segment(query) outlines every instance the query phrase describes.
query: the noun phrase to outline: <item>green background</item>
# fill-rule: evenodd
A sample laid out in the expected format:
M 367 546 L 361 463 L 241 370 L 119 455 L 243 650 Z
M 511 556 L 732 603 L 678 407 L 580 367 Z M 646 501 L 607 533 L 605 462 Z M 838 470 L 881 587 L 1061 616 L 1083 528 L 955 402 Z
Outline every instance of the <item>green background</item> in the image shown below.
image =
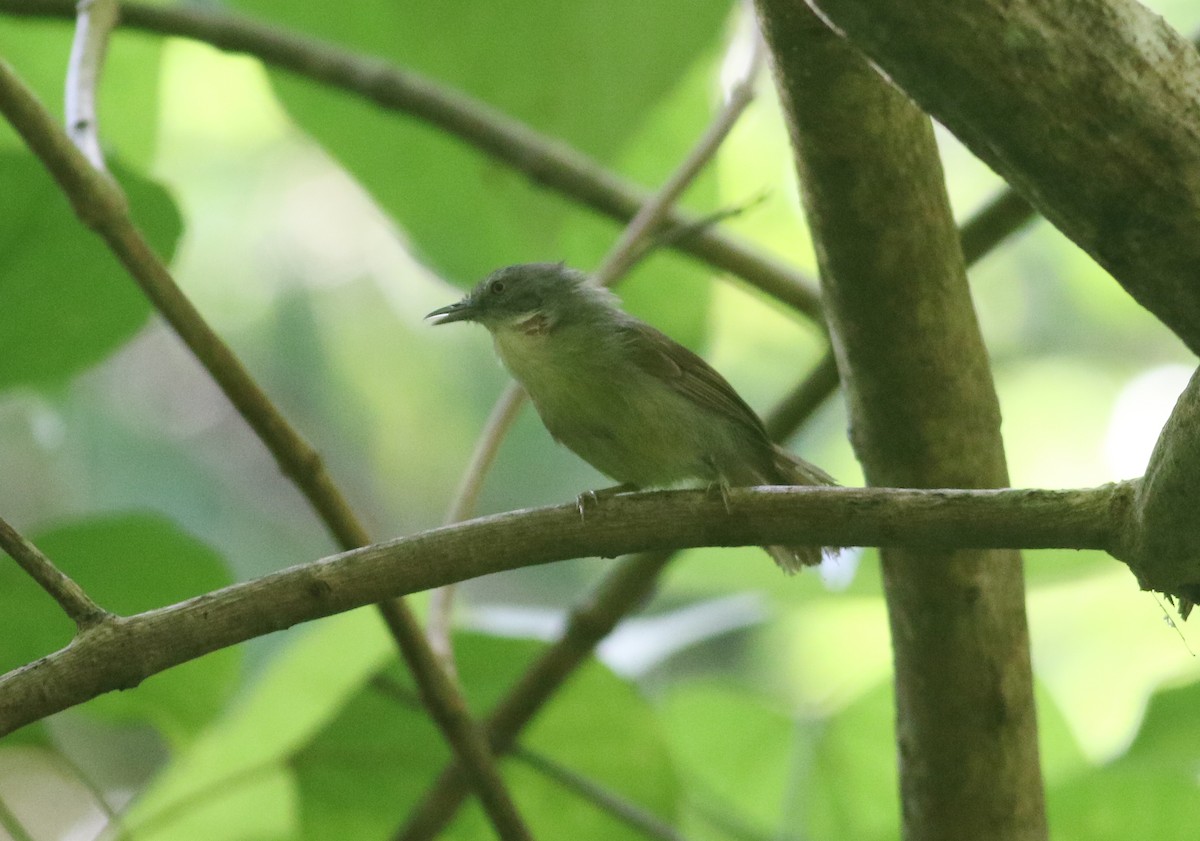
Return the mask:
M 121 32 L 114 40 L 101 103 L 102 138 L 136 218 L 185 290 L 321 455 L 378 539 L 439 525 L 480 427 L 505 381 L 481 329 L 430 329 L 421 318 L 499 264 L 552 259 L 594 268 L 619 229 L 424 123 L 195 43 Z M 7 128 L 0 129 L 0 510 L 109 608 L 127 613 L 161 605 L 332 552 L 330 540 L 248 430 Z M 689 551 L 671 566 L 650 602 L 554 700 L 521 742 L 673 824 L 691 839 L 890 839 L 899 837 L 888 634 L 875 552 L 846 557 L 819 573 L 784 579 L 758 549 Z M 412 693 L 374 614 L 359 611 L 215 654 L 0 740 L 0 796 L 40 839 L 99 816 L 96 789 L 105 792 L 134 839 L 386 838 L 447 757 L 427 721 L 383 685 Z M 242 0 L 233 9 L 396 63 L 471 95 L 647 187 L 661 182 L 699 135 L 721 101 L 720 70 L 735 11 L 727 2 L 352 2 L 334 14 L 325 2 Z M 1193 628 L 1172 629 L 1125 568 L 1099 552 L 1027 552 L 1030 618 L 1051 826 L 1056 839 L 1192 838 L 1199 801 L 1200 691 Z M 972 284 L 1001 399 L 1012 480 L 1016 486 L 1079 487 L 1137 475 L 1194 358 L 1050 225 L 1037 221 L 972 270 Z M 697 261 L 662 253 L 639 267 L 620 290 L 629 308 L 708 357 L 764 413 L 820 358 L 823 341 L 814 326 Z M 458 655 L 467 696 L 483 711 L 537 653 L 547 632 L 612 563 L 589 558 L 472 582 L 464 590 Z M 753 203 L 725 226 L 812 274 L 815 263 L 798 209 L 786 134 L 765 75 L 759 97 L 683 204 L 703 214 Z M 564 501 L 605 480 L 554 443 L 527 411 L 505 443 L 479 503 L 483 513 Z M 12 564 L 0 564 L 0 668 L 9 669 L 65 645 L 71 626 Z M 537 835 L 547 838 L 636 838 L 636 833 L 514 758 L 503 766 Z M 58 110 L 68 25 L 0 19 L 0 54 Z M 828 401 L 789 444 L 847 484 L 860 483 L 840 399 Z M 941 135 L 952 202 L 963 219 L 1000 188 L 996 177 Z M 469 806 L 446 837 L 490 838 L 479 810 Z M 1184 2 L 1159 6 L 1183 32 L 1196 27 L 1200 11 Z

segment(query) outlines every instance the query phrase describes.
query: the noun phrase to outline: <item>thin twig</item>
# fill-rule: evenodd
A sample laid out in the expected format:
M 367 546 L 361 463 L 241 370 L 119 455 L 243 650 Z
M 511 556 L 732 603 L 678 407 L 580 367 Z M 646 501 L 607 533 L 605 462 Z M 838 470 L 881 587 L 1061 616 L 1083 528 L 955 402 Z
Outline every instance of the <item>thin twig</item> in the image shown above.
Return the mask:
M 223 50 L 247 53 L 270 65 L 364 98 L 380 106 L 424 120 L 545 186 L 614 219 L 628 221 L 647 200 L 646 192 L 574 149 L 462 93 L 376 58 L 359 55 L 322 41 L 224 12 L 216 12 L 194 5 L 156 5 L 122 3 L 120 26 L 199 40 Z M 736 276 L 813 320 L 820 321 L 820 304 L 815 281 L 742 239 L 715 229 L 672 243 L 675 248 Z M 0 0 L 0 12 L 15 15 L 70 17 L 75 13 L 71 0 Z M 692 226 L 696 221 L 691 215 L 677 211 L 670 214 L 671 226 Z
M 648 809 L 590 778 L 571 769 L 543 754 L 531 750 L 518 744 L 511 753 L 513 757 L 609 815 L 649 837 L 663 841 L 686 841 L 685 836 L 674 827 Z
M 525 391 L 513 381 L 506 388 L 494 406 L 480 435 L 444 522 L 448 525 L 468 519 L 475 511 L 484 480 L 497 454 L 507 432 L 511 427 L 525 401 Z M 456 585 L 451 584 L 431 592 L 426 632 L 431 646 L 444 670 L 451 676 L 457 675 L 452 643 L 452 616 Z
M 684 837 L 676 829 L 648 810 L 590 778 L 568 768 L 545 755 L 518 744 L 512 751 L 512 757 L 525 763 L 529 767 L 619 820 L 651 837 L 667 841 L 684 841 Z M 419 708 L 420 703 L 415 693 L 388 674 L 379 674 L 371 682 L 372 687 L 385 696 L 409 709 Z
M 837 388 L 839 381 L 835 355 L 831 346 L 804 379 L 784 397 L 764 420 L 764 424 L 770 437 L 779 442 L 786 440 L 803 422 L 813 414 Z
M 144 292 L 275 458 L 283 473 L 298 487 L 339 544 L 348 549 L 369 544 L 369 536 L 326 471 L 318 454 L 280 413 L 237 357 L 205 321 L 179 287 L 129 216 L 126 198 L 116 182 L 93 168 L 8 65 L 0 60 L 0 109 L 64 190 L 82 221 L 100 235 Z M 493 766 L 479 727 L 462 725 L 462 712 L 466 707 L 451 680 L 438 668 L 436 660 L 407 605 L 399 600 L 378 605 L 427 701 L 435 721 L 446 726 L 443 732 L 454 750 L 472 769 L 471 775 L 490 818 L 503 838 L 527 838 L 522 825 L 512 823 L 511 798 Z M 508 808 L 493 808 L 508 800 Z
M 1006 187 L 959 227 L 959 237 L 964 259 L 970 267 L 1009 237 L 1039 215 L 1032 205 L 1022 196 L 1010 187 Z
M 8 522 L 0 517 L 0 548 L 16 561 L 21 568 L 46 592 L 54 599 L 81 631 L 111 615 L 92 600 L 76 582 L 60 570 L 34 545 L 13 528 Z
M 762 63 L 762 44 L 756 33 L 744 76 L 731 89 L 727 100 L 688 154 L 658 191 L 637 211 L 591 277 L 592 282 L 607 287 L 615 285 L 655 247 L 654 233 L 669 219 L 673 205 L 713 157 L 754 97 L 754 81 Z M 525 398 L 525 392 L 513 382 L 505 390 L 493 408 L 446 518 L 447 523 L 458 522 L 472 515 L 481 485 Z M 451 635 L 454 588 L 443 588 L 433 595 L 427 629 L 431 644 L 446 671 L 453 674 L 455 669 Z
M 97 100 L 99 84 L 111 32 L 117 23 L 118 7 L 116 0 L 77 0 L 77 22 L 67 67 L 64 104 L 66 131 L 75 144 L 96 169 L 105 171 L 105 162 L 99 138 Z
M 591 277 L 597 285 L 608 287 L 627 274 L 641 257 L 655 244 L 652 236 L 669 217 L 673 207 L 683 193 L 695 180 L 701 171 L 715 155 L 736 123 L 754 98 L 754 82 L 762 63 L 762 48 L 760 39 L 755 35 L 750 59 L 744 76 L 731 88 L 727 100 L 684 160 L 679 164 L 665 183 L 634 215 Z

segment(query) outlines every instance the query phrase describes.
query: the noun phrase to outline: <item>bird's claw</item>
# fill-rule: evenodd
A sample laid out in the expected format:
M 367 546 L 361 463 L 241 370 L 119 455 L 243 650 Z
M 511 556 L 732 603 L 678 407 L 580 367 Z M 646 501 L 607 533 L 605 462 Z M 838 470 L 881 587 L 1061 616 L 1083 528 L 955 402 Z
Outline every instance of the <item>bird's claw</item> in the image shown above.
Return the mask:
M 706 493 L 710 496 L 718 494 L 723 504 L 726 514 L 732 513 L 730 497 L 730 485 L 724 480 L 716 480 L 707 486 Z
M 582 522 L 586 520 L 586 512 L 588 507 L 597 505 L 599 501 L 599 497 L 596 491 L 592 490 L 581 492 L 576 498 L 576 507 Z
M 586 512 L 588 508 L 598 505 L 601 498 L 636 490 L 636 486 L 629 482 L 619 485 L 598 490 L 589 490 L 579 494 L 576 498 L 576 506 L 582 520 L 586 520 Z

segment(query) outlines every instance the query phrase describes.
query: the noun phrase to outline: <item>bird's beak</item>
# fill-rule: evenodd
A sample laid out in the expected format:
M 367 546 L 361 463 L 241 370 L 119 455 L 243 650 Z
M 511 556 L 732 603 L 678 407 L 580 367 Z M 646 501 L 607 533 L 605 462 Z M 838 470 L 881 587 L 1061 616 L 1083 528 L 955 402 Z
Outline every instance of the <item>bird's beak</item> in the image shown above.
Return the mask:
M 433 311 L 426 315 L 425 319 L 432 319 L 434 326 L 452 322 L 473 320 L 478 312 L 478 308 L 469 296 L 457 302 Z

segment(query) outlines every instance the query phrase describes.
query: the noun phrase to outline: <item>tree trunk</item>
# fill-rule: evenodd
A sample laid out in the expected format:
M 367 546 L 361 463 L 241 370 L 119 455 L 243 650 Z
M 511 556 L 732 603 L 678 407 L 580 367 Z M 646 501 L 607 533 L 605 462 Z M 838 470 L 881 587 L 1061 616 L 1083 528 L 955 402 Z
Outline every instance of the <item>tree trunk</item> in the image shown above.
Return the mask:
M 798 0 L 757 0 L 793 142 L 805 206 L 819 258 L 827 312 L 850 411 L 852 441 L 871 485 L 989 488 L 1007 484 L 997 401 L 968 289 L 963 258 L 948 204 L 930 120 Z M 898 742 L 904 834 L 908 839 L 1042 839 L 1046 834 L 1020 555 L 1014 551 L 892 550 L 882 552 L 885 588 L 894 647 Z

